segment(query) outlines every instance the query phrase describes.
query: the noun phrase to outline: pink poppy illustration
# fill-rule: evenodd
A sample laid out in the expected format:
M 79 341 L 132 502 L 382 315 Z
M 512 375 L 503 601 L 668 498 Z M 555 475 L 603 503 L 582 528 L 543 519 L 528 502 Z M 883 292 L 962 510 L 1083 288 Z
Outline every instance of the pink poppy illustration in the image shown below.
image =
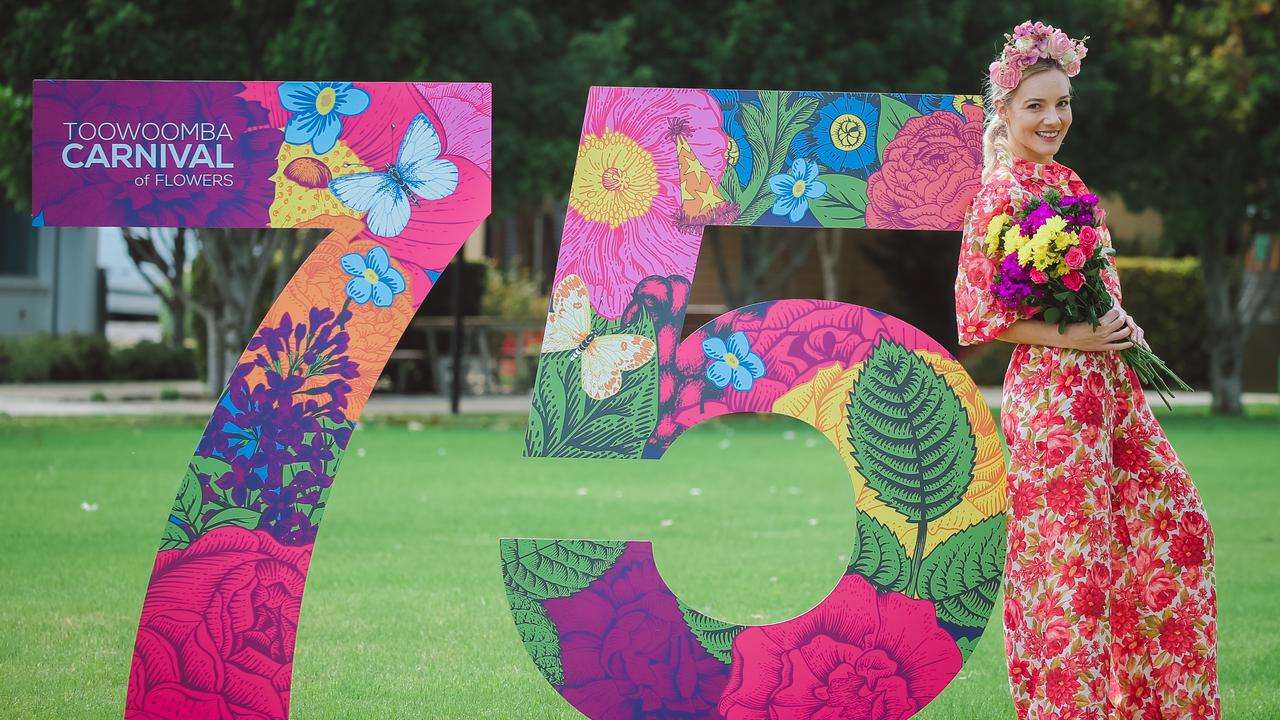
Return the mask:
M 726 720 L 832 720 L 849 717 L 870 720 L 905 720 L 932 701 L 962 668 L 962 655 L 949 634 L 938 626 L 933 604 L 892 592 L 880 594 L 864 577 L 846 574 L 829 597 L 812 610 L 792 620 L 774 625 L 747 628 L 735 638 L 729 682 L 718 706 Z
M 700 228 L 682 228 L 677 221 L 681 209 L 680 174 L 676 137 L 682 135 L 714 185 L 724 172 L 727 137 L 721 129 L 721 111 L 717 102 L 704 90 L 663 89 L 593 88 L 589 97 L 570 196 L 556 279 L 575 273 L 589 286 L 592 304 L 599 315 L 612 319 L 620 316 L 632 298 L 632 289 L 648 276 L 692 276 L 700 241 Z

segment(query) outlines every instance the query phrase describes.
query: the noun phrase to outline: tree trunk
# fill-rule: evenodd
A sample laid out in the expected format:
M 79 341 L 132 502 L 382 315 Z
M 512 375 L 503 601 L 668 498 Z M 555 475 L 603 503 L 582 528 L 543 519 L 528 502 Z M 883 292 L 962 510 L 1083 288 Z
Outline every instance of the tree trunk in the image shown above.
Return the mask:
M 1205 349 L 1209 355 L 1209 372 L 1212 397 L 1212 413 L 1220 415 L 1243 415 L 1241 371 L 1243 363 L 1244 334 L 1235 297 L 1230 261 L 1228 232 L 1209 232 L 1200 241 L 1201 266 L 1206 296 L 1206 326 Z
M 227 365 L 224 335 L 222 328 L 223 320 L 221 313 L 206 316 L 206 335 L 207 343 L 206 366 L 206 382 L 210 395 L 216 398 L 220 396 L 229 376 L 229 370 Z
M 819 230 L 816 243 L 822 279 L 824 299 L 835 301 L 840 299 L 839 275 L 838 271 L 840 258 L 843 247 L 842 228 Z
M 176 348 L 184 348 L 186 324 L 185 302 L 181 296 L 176 293 L 163 299 L 169 312 L 170 326 L 168 336 L 171 345 Z

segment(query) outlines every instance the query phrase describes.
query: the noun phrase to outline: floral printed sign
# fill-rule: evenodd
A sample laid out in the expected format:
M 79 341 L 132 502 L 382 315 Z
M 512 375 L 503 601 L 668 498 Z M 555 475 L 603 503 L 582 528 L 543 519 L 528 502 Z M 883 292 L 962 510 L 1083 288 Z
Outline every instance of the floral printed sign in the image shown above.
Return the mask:
M 739 225 L 957 230 L 980 183 L 982 110 L 974 96 L 608 88 L 593 88 L 588 100 L 547 329 L 536 385 L 524 452 L 529 457 L 659 459 L 682 432 L 703 421 L 735 412 L 770 412 L 802 419 L 827 437 L 844 462 L 855 491 L 856 538 L 847 573 L 822 603 L 794 620 L 757 628 L 722 622 L 687 607 L 667 588 L 644 541 L 503 539 L 503 576 L 517 630 L 537 668 L 562 695 L 589 718 L 908 718 L 928 704 L 957 675 L 986 625 L 1001 583 L 1005 553 L 1005 465 L 994 421 L 973 380 L 939 344 L 906 323 L 872 309 L 828 301 L 784 299 L 729 311 L 682 340 L 680 336 L 704 226 Z
M 365 402 L 401 334 L 442 270 L 490 210 L 490 87 L 486 84 L 37 81 L 34 91 L 34 225 L 332 228 L 278 297 L 241 356 L 191 459 L 164 526 L 141 618 L 132 662 L 125 716 L 132 720 L 288 717 L 294 643 L 308 565 L 329 492 Z

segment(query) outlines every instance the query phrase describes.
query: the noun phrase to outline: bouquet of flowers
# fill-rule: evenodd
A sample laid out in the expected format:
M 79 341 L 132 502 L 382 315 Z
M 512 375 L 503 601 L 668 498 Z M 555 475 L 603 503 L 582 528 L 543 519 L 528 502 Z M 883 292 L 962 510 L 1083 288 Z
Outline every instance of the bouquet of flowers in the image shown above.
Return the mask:
M 1112 308 L 1114 301 L 1104 283 L 1103 276 L 1114 249 L 1100 246 L 1101 213 L 1096 195 L 1065 196 L 1049 189 L 1041 199 L 1033 197 L 1012 212 L 993 216 L 986 229 L 986 253 L 1001 260 L 991 291 L 1005 307 L 1019 311 L 1027 307 L 1035 308 L 1044 321 L 1057 324 L 1064 334 L 1068 323 L 1087 322 L 1096 329 L 1101 317 Z M 1123 361 L 1134 370 L 1143 384 L 1154 387 L 1168 407 L 1169 382 L 1184 390 L 1191 390 L 1150 348 L 1136 344 L 1119 352 Z

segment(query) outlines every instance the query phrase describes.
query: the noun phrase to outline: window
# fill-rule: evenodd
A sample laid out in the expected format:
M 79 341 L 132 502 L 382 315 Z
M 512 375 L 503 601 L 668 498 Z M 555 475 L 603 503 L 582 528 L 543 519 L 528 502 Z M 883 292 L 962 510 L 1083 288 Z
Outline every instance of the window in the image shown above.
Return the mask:
M 0 275 L 36 276 L 37 243 L 35 230 L 31 227 L 30 220 L 10 205 L 0 205 Z

